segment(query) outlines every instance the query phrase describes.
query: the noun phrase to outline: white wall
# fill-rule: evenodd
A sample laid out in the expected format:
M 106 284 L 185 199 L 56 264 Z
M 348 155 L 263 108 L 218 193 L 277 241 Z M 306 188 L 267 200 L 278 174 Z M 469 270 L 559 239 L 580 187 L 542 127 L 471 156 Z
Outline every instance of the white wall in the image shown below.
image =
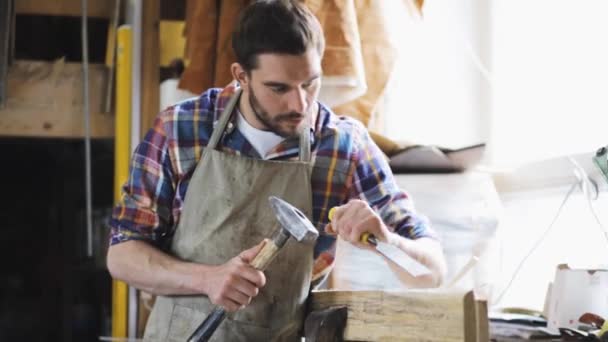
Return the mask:
M 409 16 L 398 17 L 394 27 L 400 41 L 401 59 L 389 89 L 386 134 L 393 139 L 452 147 L 457 147 L 482 141 L 489 142 L 487 167 L 505 172 L 499 176 L 505 215 L 501 224 L 502 260 L 495 295 L 507 285 L 520 261 L 550 223 L 574 178 L 573 167 L 564 157 L 572 154 L 591 153 L 608 142 L 608 0 L 446 0 L 425 2 L 424 20 L 416 20 Z M 566 204 L 551 233 L 527 262 L 500 304 L 504 306 L 521 306 L 542 309 L 546 286 L 558 263 L 608 264 L 608 244 L 578 189 Z M 594 204 L 604 225 L 608 225 L 608 192 L 604 192 Z M 527 174 L 523 179 L 517 175 L 523 165 Z M 555 163 L 556 156 L 567 161 Z M 540 160 L 549 160 L 536 164 L 529 164 Z
M 542 310 L 548 283 L 554 279 L 555 267 L 562 262 L 585 268 L 593 268 L 603 265 L 608 265 L 608 241 L 590 211 L 580 189 L 576 189 L 564 206 L 552 229 L 523 265 L 508 291 L 497 305 L 501 307 L 521 307 Z M 495 300 L 513 277 L 518 265 L 548 228 L 557 214 L 559 208 L 569 189 L 569 185 L 548 190 L 524 192 L 506 193 L 501 194 L 504 208 L 504 216 L 499 230 L 501 245 L 501 268 L 495 287 L 494 296 Z M 608 208 L 608 193 L 603 193 L 594 204 L 599 210 L 598 214 L 603 222 L 608 222 L 608 214 L 600 208 Z
M 472 55 L 488 56 L 486 35 L 477 33 L 487 31 L 480 26 L 486 25 L 484 20 L 476 20 L 488 17 L 487 6 L 471 6 L 475 1 L 429 1 L 425 2 L 423 19 L 412 17 L 403 8 L 399 11 L 399 5 L 403 1 L 392 1 L 395 7 L 391 17 L 387 18 L 391 23 L 390 27 L 398 45 L 400 58 L 397 63 L 395 72 L 387 90 L 385 114 L 387 118 L 385 134 L 394 140 L 438 145 L 455 148 L 477 143 L 485 140 L 486 128 L 487 102 L 489 90 L 475 60 Z

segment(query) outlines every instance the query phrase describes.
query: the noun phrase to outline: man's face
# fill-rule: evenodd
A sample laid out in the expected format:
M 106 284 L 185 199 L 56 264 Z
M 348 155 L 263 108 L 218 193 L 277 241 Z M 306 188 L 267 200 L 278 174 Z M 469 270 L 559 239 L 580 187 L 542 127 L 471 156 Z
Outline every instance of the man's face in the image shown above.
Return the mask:
M 309 49 L 306 53 L 299 55 L 273 54 L 262 54 L 258 56 L 258 67 L 250 71 L 243 86 L 249 105 L 254 117 L 253 125 L 260 129 L 272 131 L 277 134 L 284 137 L 290 137 L 298 135 L 307 123 L 311 126 L 316 118 L 316 100 L 320 89 L 321 65 L 320 57 L 315 49 Z

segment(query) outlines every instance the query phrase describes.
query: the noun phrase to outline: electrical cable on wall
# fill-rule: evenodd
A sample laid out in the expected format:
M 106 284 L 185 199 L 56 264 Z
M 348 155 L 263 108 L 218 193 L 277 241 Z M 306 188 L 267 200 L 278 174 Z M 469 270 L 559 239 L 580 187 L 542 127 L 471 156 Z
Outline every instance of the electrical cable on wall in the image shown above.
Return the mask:
M 84 141 L 85 147 L 85 178 L 86 200 L 86 217 L 87 243 L 86 249 L 88 258 L 93 256 L 93 241 L 92 236 L 93 232 L 92 223 L 92 201 L 91 160 L 90 110 L 89 95 L 89 76 L 88 45 L 87 15 L 88 11 L 87 0 L 82 0 L 81 5 L 82 12 L 81 27 L 82 49 L 83 84 L 83 99 L 84 121 L 84 129 L 85 137 Z
M 548 227 L 526 255 L 518 265 L 513 275 L 505 288 L 498 297 L 495 302 L 495 304 L 499 303 L 505 294 L 509 289 L 525 263 L 532 254 L 545 239 L 559 217 L 566 203 L 576 188 L 580 187 L 590 210 L 594 218 L 605 237 L 608 244 L 608 232 L 604 227 L 598 215 L 592 202 L 592 200 L 596 200 L 599 196 L 599 190 L 598 186 L 588 175 L 584 168 L 572 157 L 567 157 L 574 166 L 574 173 L 577 179 L 571 186 L 552 221 Z
M 574 171 L 584 195 L 586 201 L 589 209 L 591 212 L 602 233 L 603 233 L 607 243 L 608 243 L 608 232 L 603 225 L 596 211 L 592 200 L 597 200 L 599 196 L 599 187 L 597 183 L 590 177 L 582 166 L 573 158 L 569 157 L 570 162 L 574 165 L 575 169 Z
M 572 184 L 561 203 L 558 210 L 553 219 L 549 225 L 545 230 L 539 239 L 537 239 L 533 246 L 530 250 L 520 262 L 516 268 L 513 275 L 505 288 L 494 302 L 494 304 L 498 304 L 502 299 L 511 286 L 526 262 L 529 258 L 545 239 L 553 228 L 563 209 L 568 200 L 580 182 L 579 180 Z

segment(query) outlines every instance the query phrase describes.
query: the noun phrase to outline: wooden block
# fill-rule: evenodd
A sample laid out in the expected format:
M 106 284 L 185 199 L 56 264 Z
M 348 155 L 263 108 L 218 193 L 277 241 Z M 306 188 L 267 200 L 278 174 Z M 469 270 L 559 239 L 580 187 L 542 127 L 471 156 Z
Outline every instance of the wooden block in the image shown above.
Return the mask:
M 348 316 L 344 336 L 344 340 L 363 341 L 464 341 L 470 342 L 488 341 L 487 307 L 480 305 L 474 300 L 472 292 L 448 292 L 437 290 L 408 290 L 391 292 L 385 291 L 316 291 L 312 293 L 312 304 L 311 310 L 318 310 L 335 306 L 346 306 L 348 310 Z
M 80 138 L 84 136 L 84 121 L 82 75 L 82 67 L 80 63 L 65 63 L 62 59 L 55 62 L 22 61 L 18 60 L 9 68 L 7 80 L 8 85 L 6 102 L 4 108 L 0 109 L 0 136 L 37 137 L 53 137 Z M 102 100 L 106 79 L 105 66 L 98 64 L 90 64 L 89 71 L 89 88 L 91 119 L 91 137 L 96 138 L 109 138 L 114 136 L 114 116 L 110 114 L 101 114 Z

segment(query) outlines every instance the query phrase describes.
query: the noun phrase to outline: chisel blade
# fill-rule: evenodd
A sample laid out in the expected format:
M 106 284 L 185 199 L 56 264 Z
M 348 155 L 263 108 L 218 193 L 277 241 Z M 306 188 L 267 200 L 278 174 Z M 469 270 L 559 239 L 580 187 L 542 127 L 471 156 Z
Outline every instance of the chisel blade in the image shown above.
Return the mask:
M 397 247 L 387 243 L 379 241 L 377 241 L 376 250 L 390 260 L 411 274 L 412 276 L 417 277 L 422 275 L 431 274 L 430 270 L 425 266 L 419 262 L 414 259 L 403 251 Z

